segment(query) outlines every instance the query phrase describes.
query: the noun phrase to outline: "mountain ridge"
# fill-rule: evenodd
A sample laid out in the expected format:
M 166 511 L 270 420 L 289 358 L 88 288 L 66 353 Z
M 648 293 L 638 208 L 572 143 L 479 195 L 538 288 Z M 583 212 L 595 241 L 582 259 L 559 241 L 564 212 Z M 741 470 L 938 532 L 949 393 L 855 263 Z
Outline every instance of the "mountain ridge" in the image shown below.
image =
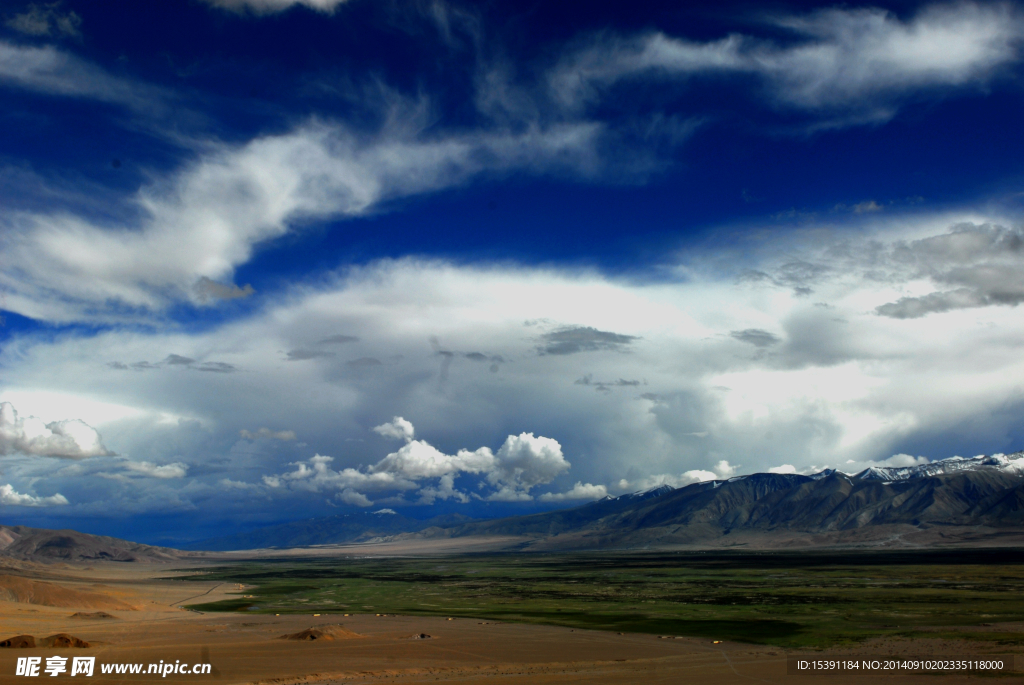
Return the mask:
M 909 467 L 873 467 L 851 475 L 829 468 L 813 475 L 757 473 L 691 484 L 677 489 L 667 486 L 605 498 L 571 509 L 486 520 L 411 520 L 396 514 L 389 515 L 385 525 L 336 527 L 328 534 L 317 536 L 314 529 L 345 518 L 358 519 L 372 514 L 357 514 L 298 522 L 189 545 L 191 549 L 244 549 L 292 546 L 487 536 L 514 536 L 525 540 L 522 549 L 591 548 L 627 548 L 638 545 L 717 544 L 726 536 L 741 533 L 750 537 L 811 536 L 818 535 L 871 537 L 893 527 L 905 532 L 942 526 L 966 529 L 984 527 L 999 529 L 1024 526 L 1024 451 L 1015 453 L 950 459 Z M 304 529 L 305 535 L 288 537 L 286 532 Z

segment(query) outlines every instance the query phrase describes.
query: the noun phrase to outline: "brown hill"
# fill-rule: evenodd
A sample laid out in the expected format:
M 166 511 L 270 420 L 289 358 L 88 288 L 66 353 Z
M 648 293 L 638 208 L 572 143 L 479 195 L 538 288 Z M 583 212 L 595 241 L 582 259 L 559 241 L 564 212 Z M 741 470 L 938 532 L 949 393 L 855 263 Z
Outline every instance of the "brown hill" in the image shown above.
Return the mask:
M 35 648 L 37 645 L 34 637 L 30 635 L 18 635 L 13 637 L 0 641 L 0 648 Z
M 19 526 L 12 527 L 0 526 L 0 556 L 13 559 L 51 563 L 56 562 L 82 562 L 107 561 L 157 563 L 176 561 L 191 555 L 172 549 L 152 546 L 109 537 L 92 535 L 70 530 L 57 531 Z
M 101 593 L 72 589 L 51 583 L 32 580 L 18 576 L 0 575 L 0 600 L 56 607 L 119 610 L 135 610 L 133 607 L 117 599 Z
M 60 633 L 44 638 L 39 641 L 39 646 L 54 648 L 89 648 L 91 644 L 81 639 L 66 633 Z

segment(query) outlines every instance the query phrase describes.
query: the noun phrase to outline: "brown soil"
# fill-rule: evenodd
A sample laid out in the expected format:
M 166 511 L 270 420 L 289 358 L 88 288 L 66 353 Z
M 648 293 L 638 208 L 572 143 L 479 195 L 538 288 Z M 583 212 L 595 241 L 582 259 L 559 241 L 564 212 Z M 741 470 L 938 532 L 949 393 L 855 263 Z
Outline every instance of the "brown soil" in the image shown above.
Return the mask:
M 132 610 L 133 607 L 106 594 L 69 588 L 51 583 L 35 581 L 24 577 L 9 575 L 0 575 L 0 600 L 56 607 L 103 609 Z

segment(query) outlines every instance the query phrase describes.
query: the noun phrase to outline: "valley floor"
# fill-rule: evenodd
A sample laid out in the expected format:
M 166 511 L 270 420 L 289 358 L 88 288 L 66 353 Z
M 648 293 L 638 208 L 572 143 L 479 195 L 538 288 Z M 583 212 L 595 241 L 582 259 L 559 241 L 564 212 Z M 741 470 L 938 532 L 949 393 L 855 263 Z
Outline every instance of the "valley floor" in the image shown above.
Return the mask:
M 259 594 L 257 585 L 197 577 L 193 564 L 188 581 L 173 578 L 189 572 L 161 565 L 99 564 L 90 567 L 25 565 L 3 571 L 34 581 L 34 599 L 66 604 L 58 607 L 22 601 L 0 601 L 0 640 L 26 634 L 40 638 L 64 632 L 89 642 L 86 649 L 58 648 L 0 649 L 0 683 L 34 682 L 14 675 L 18 656 L 96 656 L 96 674 L 85 682 L 270 683 L 277 685 L 328 683 L 418 683 L 455 682 L 645 684 L 693 682 L 711 685 L 730 683 L 864 683 L 877 681 L 940 684 L 977 681 L 972 675 L 787 675 L 787 656 L 798 652 L 774 646 L 745 644 L 702 637 L 590 630 L 554 625 L 534 625 L 461 616 L 382 615 L 364 609 L 326 612 L 295 607 L 278 615 L 257 610 L 221 613 L 186 610 L 182 606 L 236 601 Z M 1024 668 L 1024 646 L 951 636 L 949 626 L 933 635 L 875 637 L 852 647 L 819 651 L 814 655 L 968 655 L 1017 653 L 1017 669 Z M 158 662 L 211 663 L 210 675 L 102 675 L 101 664 Z M 344 627 L 335 640 L 288 641 L 279 637 L 317 626 L 329 635 L 338 624 Z M 968 629 L 1019 636 L 1024 624 L 997 623 Z M 53 592 L 53 586 L 69 591 L 68 595 Z M 67 606 L 87 600 L 90 606 Z M 100 597 L 110 598 L 105 610 Z M 223 571 L 211 567 L 209 576 Z

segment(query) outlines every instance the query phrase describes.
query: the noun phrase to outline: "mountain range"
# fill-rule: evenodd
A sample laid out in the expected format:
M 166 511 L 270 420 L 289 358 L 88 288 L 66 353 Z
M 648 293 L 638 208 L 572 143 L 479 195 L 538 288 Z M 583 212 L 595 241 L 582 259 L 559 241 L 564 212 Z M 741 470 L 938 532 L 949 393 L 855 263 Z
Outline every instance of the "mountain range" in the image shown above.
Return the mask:
M 477 536 L 510 536 L 518 539 L 517 547 L 524 550 L 599 549 L 676 546 L 779 546 L 849 544 L 951 544 L 1008 541 L 1024 532 L 1024 452 L 962 459 L 958 457 L 910 467 L 873 467 L 852 475 L 830 469 L 811 475 L 762 473 L 691 484 L 680 488 L 664 486 L 648 491 L 607 498 L 572 509 L 490 520 L 443 517 L 418 522 L 387 510 L 306 520 L 195 543 L 190 549 L 226 550 Z

